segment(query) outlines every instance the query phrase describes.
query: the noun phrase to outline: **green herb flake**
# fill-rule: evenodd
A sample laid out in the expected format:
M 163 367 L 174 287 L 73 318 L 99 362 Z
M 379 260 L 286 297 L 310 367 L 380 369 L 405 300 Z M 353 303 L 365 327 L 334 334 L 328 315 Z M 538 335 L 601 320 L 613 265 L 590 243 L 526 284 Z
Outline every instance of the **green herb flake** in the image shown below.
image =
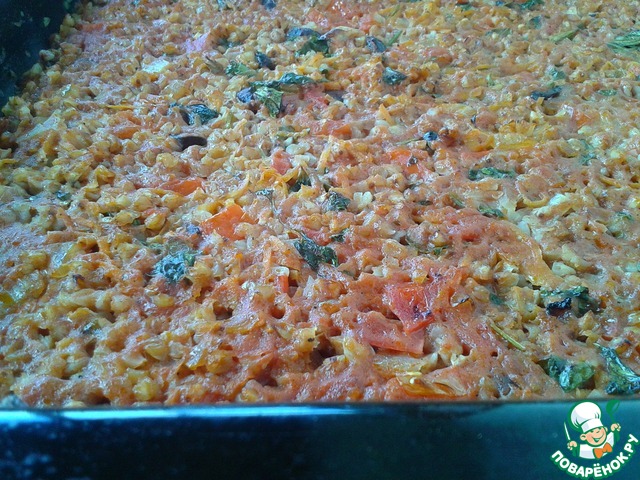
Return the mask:
M 232 61 L 225 70 L 226 74 L 230 76 L 236 76 L 238 75 L 250 77 L 255 75 L 256 71 L 237 61 Z
M 598 90 L 597 93 L 603 96 L 609 97 L 617 95 L 618 91 L 615 89 L 600 89 L 602 90 Z
M 560 94 L 563 88 L 557 86 L 544 91 L 534 91 L 529 95 L 534 101 L 542 97 L 544 101 L 552 98 L 557 98 Z
M 337 233 L 337 234 L 330 237 L 331 241 L 338 243 L 344 243 L 346 234 L 348 231 L 348 229 L 344 229 Z
M 329 46 L 328 40 L 318 37 L 312 37 L 304 43 L 300 49 L 296 52 L 296 56 L 301 56 L 306 54 L 310 52 L 316 52 L 321 53 L 324 55 L 328 55 L 330 51 Z
M 578 317 L 582 317 L 589 311 L 596 313 L 601 312 L 601 302 L 589 294 L 589 289 L 583 286 L 579 286 L 566 290 L 556 290 L 552 291 L 542 290 L 541 294 L 543 298 L 556 297 L 562 298 L 563 299 L 556 302 L 551 302 L 546 306 L 557 305 L 557 307 L 553 306 L 552 308 L 561 308 L 565 309 L 570 307 Z M 571 303 L 567 299 L 572 299 Z
M 318 271 L 320 263 L 326 263 L 337 267 L 339 264 L 337 255 L 332 248 L 316 244 L 313 240 L 309 239 L 306 235 L 302 234 L 301 239 L 294 242 L 294 246 L 313 271 Z
M 387 84 L 393 86 L 398 85 L 407 79 L 407 75 L 395 70 L 391 69 L 390 67 L 386 67 L 384 71 L 382 76 L 382 80 Z
M 601 356 L 605 359 L 607 370 L 609 374 L 610 381 L 605 390 L 607 394 L 631 394 L 640 392 L 640 376 L 628 367 L 622 363 L 615 350 L 611 348 L 599 346 Z
M 395 31 L 391 38 L 387 41 L 385 42 L 387 46 L 388 47 L 392 46 L 395 42 L 396 43 L 402 34 L 402 30 L 399 30 Z
M 304 27 L 295 27 L 289 30 L 286 37 L 287 41 L 291 41 L 303 37 L 309 37 L 316 38 L 320 36 L 318 32 L 310 28 Z
M 254 56 L 257 63 L 260 68 L 266 68 L 270 70 L 274 70 L 276 66 L 272 59 L 268 56 L 265 54 L 261 52 L 255 52 Z
M 586 27 L 582 24 L 577 27 L 577 28 L 559 33 L 551 36 L 549 38 L 552 42 L 557 43 L 561 41 L 566 39 L 573 40 L 578 33 Z
M 188 268 L 194 265 L 195 261 L 195 253 L 188 250 L 182 250 L 175 252 L 166 254 L 156 265 L 153 271 L 154 275 L 161 275 L 170 283 L 177 283 L 186 275 Z
M 505 301 L 495 293 L 491 292 L 489 296 L 490 302 L 495 305 L 500 306 L 505 305 Z
M 519 8 L 523 10 L 532 10 L 539 6 L 543 6 L 544 2 L 543 0 L 529 0 L 521 4 L 519 4 Z
M 543 20 L 542 16 L 535 16 L 529 20 L 528 25 L 532 28 L 536 29 L 540 29 L 542 24 L 542 20 Z
M 494 34 L 500 37 L 504 37 L 508 36 L 512 34 L 512 30 L 509 28 L 494 28 L 487 32 L 487 36 L 488 35 Z
M 194 125 L 199 118 L 201 124 L 203 125 L 218 117 L 219 113 L 215 110 L 210 109 L 209 107 L 203 104 L 194 104 L 186 106 L 179 106 L 180 113 L 184 121 L 189 125 Z
M 460 208 L 465 208 L 465 204 L 464 202 L 457 194 L 453 193 L 449 193 L 448 195 L 449 199 L 453 205 L 457 208 L 462 209 Z
M 283 96 L 283 92 L 279 90 L 273 88 L 267 87 L 257 87 L 253 93 L 254 97 L 264 105 L 267 109 L 271 117 L 277 117 L 281 109 L 282 100 Z
M 468 175 L 469 179 L 474 181 L 479 180 L 486 177 L 497 178 L 512 178 L 516 176 L 515 171 L 511 170 L 505 170 L 492 167 L 486 167 L 478 169 L 470 169 Z
M 548 315 L 558 317 L 563 315 L 571 309 L 572 305 L 572 297 L 568 296 L 561 300 L 555 302 L 551 302 L 546 305 L 546 311 Z
M 504 215 L 501 210 L 487 206 L 487 205 L 482 204 L 478 206 L 478 211 L 485 216 L 492 218 L 504 218 Z
M 607 226 L 608 231 L 613 237 L 618 238 L 624 238 L 628 231 L 630 222 L 633 222 L 633 216 L 628 213 L 624 212 L 616 212 L 612 217 L 610 221 Z
M 613 49 L 623 49 L 640 48 L 640 30 L 633 30 L 623 35 L 616 37 L 612 42 L 608 43 L 608 46 Z
M 67 192 L 64 192 L 60 190 L 61 191 L 56 192 L 56 198 L 57 198 L 62 202 L 70 202 L 70 201 L 72 197 L 71 193 Z
M 330 191 L 327 202 L 327 210 L 334 211 L 342 211 L 347 209 L 351 201 L 346 197 L 335 191 Z
M 303 186 L 309 186 L 311 185 L 311 181 L 309 177 L 306 172 L 302 171 L 289 190 L 292 192 L 298 192 L 302 187 Z
M 552 356 L 542 362 L 541 365 L 547 374 L 552 378 L 557 381 L 560 386 L 566 393 L 582 387 L 591 380 L 595 372 L 594 367 L 585 362 L 572 362 L 557 356 Z
M 521 351 L 526 351 L 525 347 L 518 341 L 513 337 L 500 328 L 492 321 L 489 326 L 501 337 L 510 344 L 516 348 Z
M 451 246 L 449 245 L 443 245 L 441 246 L 435 247 L 432 249 L 432 253 L 434 256 L 439 257 L 446 253 Z
M 283 75 L 277 82 L 280 85 L 303 85 L 312 84 L 316 82 L 309 77 L 304 75 L 300 75 L 290 72 Z
M 381 53 L 386 51 L 387 47 L 384 42 L 377 38 L 376 37 L 367 35 L 365 38 L 365 44 L 368 50 L 374 53 Z

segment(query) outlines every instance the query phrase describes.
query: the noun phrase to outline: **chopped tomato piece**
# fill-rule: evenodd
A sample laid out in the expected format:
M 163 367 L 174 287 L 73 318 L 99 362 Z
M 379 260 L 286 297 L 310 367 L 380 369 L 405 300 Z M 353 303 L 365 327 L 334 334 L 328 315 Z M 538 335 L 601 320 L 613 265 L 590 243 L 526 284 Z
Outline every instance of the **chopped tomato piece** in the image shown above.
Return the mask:
M 386 318 L 376 311 L 360 314 L 359 319 L 357 334 L 366 342 L 373 346 L 386 349 L 411 353 L 416 354 L 423 354 L 424 332 L 404 333 L 398 324 Z
M 444 309 L 450 306 L 449 299 L 461 282 L 461 271 L 452 269 L 445 273 L 434 275 L 434 279 L 422 286 L 414 283 L 397 285 L 390 285 L 385 288 L 385 297 L 392 311 L 401 321 L 406 332 L 411 333 L 422 329 L 437 319 Z
M 252 219 L 246 214 L 240 206 L 236 204 L 232 204 L 200 224 L 201 231 L 205 234 L 210 234 L 216 232 L 226 238 L 233 240 L 238 240 L 244 238 L 236 232 L 236 226 L 242 222 L 253 223 Z
M 203 184 L 203 180 L 199 178 L 193 179 L 177 179 L 166 182 L 160 186 L 166 190 L 170 190 L 181 195 L 186 196 L 194 192 L 198 188 L 202 188 Z
M 292 167 L 291 160 L 292 155 L 283 150 L 278 150 L 272 153 L 271 162 L 272 166 L 279 174 L 283 175 Z
M 313 111 L 321 110 L 328 106 L 329 102 L 325 93 L 323 89 L 319 88 L 306 88 L 304 91 L 304 99 L 310 102 L 312 107 Z

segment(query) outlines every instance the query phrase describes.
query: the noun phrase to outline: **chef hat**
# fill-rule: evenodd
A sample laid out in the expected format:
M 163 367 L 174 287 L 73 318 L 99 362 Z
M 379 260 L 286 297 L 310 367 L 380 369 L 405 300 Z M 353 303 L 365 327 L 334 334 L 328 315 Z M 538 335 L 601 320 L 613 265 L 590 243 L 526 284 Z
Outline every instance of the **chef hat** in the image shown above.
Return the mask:
M 574 429 L 583 433 L 586 433 L 594 428 L 603 427 L 601 420 L 601 410 L 595 403 L 589 402 L 582 402 L 574 407 L 570 417 L 571 423 Z

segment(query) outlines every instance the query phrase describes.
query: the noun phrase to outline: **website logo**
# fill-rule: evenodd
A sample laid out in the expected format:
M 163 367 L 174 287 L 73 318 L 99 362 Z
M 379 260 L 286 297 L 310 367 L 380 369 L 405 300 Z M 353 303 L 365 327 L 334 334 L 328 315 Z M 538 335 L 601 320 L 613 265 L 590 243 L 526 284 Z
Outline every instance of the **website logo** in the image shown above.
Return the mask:
M 609 477 L 625 466 L 634 454 L 639 441 L 634 435 L 630 434 L 625 438 L 622 434 L 622 425 L 615 421 L 614 415 L 618 408 L 620 401 L 612 400 L 605 405 L 609 421 L 605 423 L 599 406 L 592 401 L 585 401 L 575 404 L 570 410 L 564 423 L 564 431 L 567 442 L 565 454 L 559 449 L 550 457 L 557 467 L 573 477 L 587 479 L 592 478 L 596 479 Z

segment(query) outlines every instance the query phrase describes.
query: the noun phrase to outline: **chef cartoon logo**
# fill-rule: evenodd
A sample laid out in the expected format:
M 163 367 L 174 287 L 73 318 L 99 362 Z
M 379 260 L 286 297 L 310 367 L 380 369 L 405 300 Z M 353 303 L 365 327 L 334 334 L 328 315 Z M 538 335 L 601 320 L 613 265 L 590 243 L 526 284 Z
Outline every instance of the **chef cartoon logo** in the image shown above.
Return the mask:
M 612 423 L 608 429 L 601 421 L 602 414 L 601 409 L 594 402 L 584 401 L 574 406 L 570 412 L 568 420 L 572 428 L 579 433 L 580 444 L 570 438 L 565 422 L 565 431 L 568 441 L 567 447 L 573 454 L 585 459 L 599 459 L 613 451 L 613 447 L 617 439 L 619 439 L 621 427 L 619 423 Z
M 602 409 L 595 403 L 590 401 L 579 402 L 571 408 L 564 423 L 564 431 L 566 439 L 566 452 L 558 450 L 550 457 L 556 466 L 575 478 L 605 478 L 615 473 L 627 463 L 634 454 L 640 440 L 630 433 L 625 440 L 622 436 L 622 429 L 621 424 L 615 421 L 614 416 L 620 402 L 615 399 L 606 404 L 607 417 L 603 417 Z

